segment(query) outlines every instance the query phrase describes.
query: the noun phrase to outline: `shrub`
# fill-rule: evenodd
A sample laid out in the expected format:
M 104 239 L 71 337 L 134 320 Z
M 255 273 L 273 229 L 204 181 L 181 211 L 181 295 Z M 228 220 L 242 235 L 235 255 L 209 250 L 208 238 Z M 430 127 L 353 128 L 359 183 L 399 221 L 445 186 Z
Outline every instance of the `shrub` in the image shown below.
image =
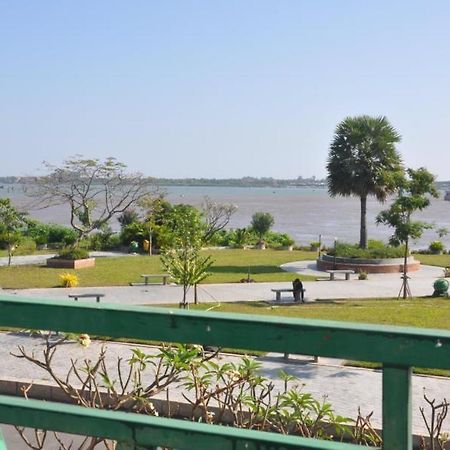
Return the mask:
M 293 245 L 294 241 L 288 234 L 270 231 L 268 232 L 267 232 L 264 239 L 266 244 L 271 247 L 276 247 Z
M 74 260 L 81 259 L 85 259 L 89 258 L 89 253 L 86 249 L 82 248 L 63 248 L 59 253 L 57 257 L 57 258 L 61 259 Z
M 363 271 L 360 271 L 358 274 L 358 279 L 361 280 L 366 280 L 368 279 L 368 275 L 367 272 Z
M 60 280 L 63 287 L 67 287 L 70 288 L 78 286 L 79 282 L 78 278 L 76 274 L 66 273 L 64 273 L 59 275 Z
M 129 246 L 132 241 L 136 241 L 142 246 L 143 241 L 148 238 L 148 231 L 145 230 L 144 224 L 138 222 L 134 222 L 125 226 L 122 230 L 120 234 L 120 238 L 123 245 Z
M 78 236 L 75 230 L 66 226 L 54 224 L 48 224 L 48 243 L 52 244 L 53 243 L 61 243 L 65 245 L 71 245 L 75 243 Z
M 23 238 L 19 243 L 15 251 L 15 255 L 28 255 L 33 254 L 36 250 L 36 243 L 33 239 L 29 238 Z
M 429 251 L 433 254 L 439 254 L 443 252 L 444 248 L 445 248 L 443 243 L 441 241 L 437 240 L 433 241 L 432 241 L 429 246 Z
M 309 250 L 313 251 L 317 251 L 318 250 L 320 246 L 320 242 L 318 241 L 312 241 L 314 242 L 310 242 L 310 246 Z
M 348 258 L 371 259 L 396 258 L 404 257 L 404 246 L 400 246 L 396 247 L 384 244 L 382 241 L 373 240 L 369 240 L 367 249 L 363 249 L 359 248 L 358 244 L 353 244 L 338 242 L 336 245 L 336 256 L 341 257 Z M 334 248 L 329 248 L 327 253 L 334 256 Z
M 121 238 L 119 234 L 112 232 L 110 228 L 96 233 L 90 236 L 88 245 L 90 249 L 95 250 L 109 250 L 118 249 L 121 245 Z
M 26 234 L 38 245 L 46 245 L 49 241 L 49 225 L 41 223 L 37 221 L 30 221 L 28 224 L 28 228 Z

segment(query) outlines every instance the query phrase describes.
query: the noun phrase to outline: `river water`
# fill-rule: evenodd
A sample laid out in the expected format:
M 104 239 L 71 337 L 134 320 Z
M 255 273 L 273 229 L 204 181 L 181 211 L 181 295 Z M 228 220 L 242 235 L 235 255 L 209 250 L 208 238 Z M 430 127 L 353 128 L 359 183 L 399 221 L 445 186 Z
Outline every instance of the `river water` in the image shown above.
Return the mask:
M 205 196 L 209 196 L 216 203 L 230 203 L 238 207 L 230 222 L 229 228 L 245 227 L 249 225 L 253 214 L 258 211 L 271 213 L 275 220 L 273 230 L 287 233 L 293 237 L 298 245 L 305 245 L 318 240 L 320 234 L 325 245 L 332 245 L 335 237 L 341 241 L 356 243 L 359 239 L 360 207 L 359 198 L 331 198 L 325 187 L 265 188 L 176 186 L 164 188 L 167 194 L 166 199 L 174 204 L 185 203 L 200 206 Z M 45 222 L 69 224 L 69 209 L 65 205 L 39 210 L 38 205 L 30 206 L 30 200 L 25 196 L 23 185 L 5 185 L 0 190 L 0 197 L 10 197 L 14 204 L 21 207 L 25 205 L 31 216 Z M 443 192 L 441 198 L 432 200 L 430 207 L 424 211 L 415 214 L 414 218 L 432 223 L 438 228 L 447 227 L 450 231 L 450 201 L 443 201 Z M 389 202 L 380 205 L 374 198 L 369 198 L 367 208 L 368 238 L 387 240 L 392 232 L 388 227 L 375 225 L 375 218 L 379 211 L 388 207 Z M 438 238 L 435 230 L 426 230 L 422 238 L 412 246 L 416 248 L 426 248 L 431 241 Z M 450 234 L 442 239 L 448 249 L 450 247 Z M 118 222 L 111 223 L 113 229 L 118 229 Z

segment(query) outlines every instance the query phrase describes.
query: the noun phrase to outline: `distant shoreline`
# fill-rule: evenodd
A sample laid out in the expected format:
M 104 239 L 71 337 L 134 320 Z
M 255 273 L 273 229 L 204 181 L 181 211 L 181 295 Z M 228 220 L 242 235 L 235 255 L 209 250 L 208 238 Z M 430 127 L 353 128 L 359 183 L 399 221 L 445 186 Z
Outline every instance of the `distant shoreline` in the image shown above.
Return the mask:
M 267 177 L 257 178 L 251 177 L 220 179 L 196 178 L 185 178 L 177 179 L 148 177 L 156 186 L 205 187 L 238 187 L 249 188 L 253 187 L 282 188 L 300 188 L 304 187 L 323 188 L 327 187 L 326 179 L 316 179 L 315 177 L 307 178 L 298 177 L 297 179 L 278 179 Z M 32 184 L 40 177 L 30 177 L 8 176 L 6 177 L 0 177 L 0 186 L 15 184 Z M 450 180 L 448 181 L 437 181 L 436 185 L 438 189 L 446 190 L 450 189 Z

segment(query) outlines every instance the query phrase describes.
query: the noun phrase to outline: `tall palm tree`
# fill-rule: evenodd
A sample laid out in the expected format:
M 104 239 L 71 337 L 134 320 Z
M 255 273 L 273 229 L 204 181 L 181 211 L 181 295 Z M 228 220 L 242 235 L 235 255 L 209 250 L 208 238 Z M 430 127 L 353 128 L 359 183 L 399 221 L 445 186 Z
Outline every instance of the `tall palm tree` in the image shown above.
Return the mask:
M 402 139 L 385 116 L 375 117 L 364 116 L 348 117 L 338 124 L 330 149 L 327 165 L 328 174 L 327 179 L 328 189 L 331 196 L 359 196 L 361 208 L 360 231 L 360 248 L 367 248 L 367 227 L 366 223 L 367 197 L 372 194 L 380 201 L 384 201 L 389 193 L 394 192 L 396 185 L 396 180 L 404 173 L 401 158 L 394 145 Z

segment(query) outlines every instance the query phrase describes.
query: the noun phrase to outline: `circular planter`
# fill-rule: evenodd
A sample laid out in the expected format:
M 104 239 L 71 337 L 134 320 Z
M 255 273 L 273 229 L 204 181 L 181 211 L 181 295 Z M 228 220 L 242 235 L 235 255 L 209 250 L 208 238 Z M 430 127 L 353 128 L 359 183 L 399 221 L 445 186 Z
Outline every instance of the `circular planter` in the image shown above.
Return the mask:
M 317 259 L 317 268 L 322 271 L 337 269 L 349 269 L 358 272 L 363 271 L 367 273 L 399 273 L 403 272 L 403 258 L 371 259 L 348 258 L 336 257 L 328 255 L 323 255 Z M 420 262 L 416 260 L 411 255 L 407 260 L 407 272 L 419 271 L 420 267 Z
M 56 258 L 48 258 L 47 261 L 47 267 L 53 268 L 76 269 L 87 268 L 95 266 L 95 258 L 88 258 L 75 260 L 71 260 Z

